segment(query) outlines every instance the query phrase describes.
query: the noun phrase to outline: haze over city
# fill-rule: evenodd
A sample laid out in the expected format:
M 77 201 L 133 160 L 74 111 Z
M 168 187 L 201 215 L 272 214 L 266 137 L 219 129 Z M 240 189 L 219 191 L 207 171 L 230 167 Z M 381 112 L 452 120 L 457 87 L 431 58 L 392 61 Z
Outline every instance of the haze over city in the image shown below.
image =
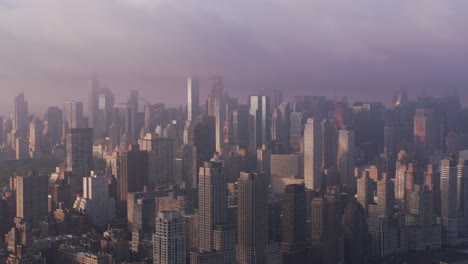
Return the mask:
M 0 0 L 0 264 L 372 264 L 467 263 L 468 255 L 468 71 L 467 1 L 403 0 L 386 1 L 364 0 L 360 1 L 168 0 Z
M 11 98 L 18 92 L 23 91 L 29 95 L 30 104 L 43 107 L 48 104 L 58 105 L 65 100 L 73 99 L 84 100 L 91 76 L 96 75 L 123 100 L 127 90 L 138 89 L 143 96 L 154 101 L 163 101 L 174 106 L 183 105 L 186 75 L 196 72 L 202 79 L 201 95 L 208 93 L 208 77 L 214 74 L 224 76 L 226 90 L 232 95 L 244 98 L 245 92 L 268 88 L 286 89 L 297 94 L 304 92 L 332 97 L 348 96 L 352 100 L 368 100 L 390 102 L 391 91 L 406 87 L 412 96 L 422 95 L 425 88 L 429 94 L 438 95 L 448 89 L 458 89 L 464 104 L 468 95 L 468 36 L 466 32 L 468 2 L 462 0 L 448 1 L 425 0 L 413 1 L 298 1 L 200 1 L 196 0 L 180 1 L 159 0 L 75 1 L 51 0 L 36 1 L 14 0 L 0 0 L 0 66 L 1 112 L 11 109 Z

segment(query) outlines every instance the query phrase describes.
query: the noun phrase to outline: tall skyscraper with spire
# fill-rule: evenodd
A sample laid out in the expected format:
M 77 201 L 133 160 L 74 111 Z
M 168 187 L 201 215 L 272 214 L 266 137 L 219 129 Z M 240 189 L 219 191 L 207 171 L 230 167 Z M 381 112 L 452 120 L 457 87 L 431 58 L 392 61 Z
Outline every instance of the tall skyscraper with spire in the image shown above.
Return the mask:
M 187 78 L 187 120 L 192 121 L 194 121 L 199 114 L 199 82 L 198 77 L 194 76 L 191 76 Z

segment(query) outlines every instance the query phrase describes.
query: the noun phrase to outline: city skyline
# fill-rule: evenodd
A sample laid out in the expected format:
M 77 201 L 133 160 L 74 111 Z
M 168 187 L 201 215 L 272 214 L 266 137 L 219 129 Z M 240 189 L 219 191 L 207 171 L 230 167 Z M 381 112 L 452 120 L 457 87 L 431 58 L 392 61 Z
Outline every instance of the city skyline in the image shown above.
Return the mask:
M 460 263 L 468 260 L 468 65 L 467 2 L 428 0 L 363 1 L 317 0 L 262 1 L 144 0 L 77 1 L 57 0 L 0 0 L 0 263 L 13 264 L 73 263 L 78 264 L 293 264 Z

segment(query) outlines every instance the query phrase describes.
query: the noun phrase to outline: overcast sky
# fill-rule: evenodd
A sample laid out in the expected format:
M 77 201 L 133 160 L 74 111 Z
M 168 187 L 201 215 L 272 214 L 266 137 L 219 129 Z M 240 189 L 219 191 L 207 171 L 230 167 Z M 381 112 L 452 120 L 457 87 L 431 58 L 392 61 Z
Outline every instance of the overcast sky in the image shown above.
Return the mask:
M 425 88 L 433 95 L 441 95 L 445 89 L 457 88 L 467 103 L 468 90 L 468 0 L 395 0 L 387 1 L 365 0 L 346 1 L 340 0 L 269 0 L 0 0 L 0 105 L 11 108 L 13 96 L 19 91 L 23 91 L 31 105 L 58 104 L 70 99 L 85 100 L 89 87 L 89 79 L 94 74 L 117 94 L 118 101 L 123 101 L 130 89 L 138 89 L 143 97 L 150 102 L 166 102 L 173 105 L 185 104 L 185 78 L 190 72 L 202 76 L 203 96 L 208 88 L 206 79 L 213 74 L 222 75 L 228 92 L 244 100 L 246 94 L 261 88 L 280 88 L 290 95 L 299 94 L 325 95 L 330 97 L 347 95 L 352 100 L 360 99 L 390 101 L 393 89 L 404 88 L 414 89 L 410 93 L 413 97 Z

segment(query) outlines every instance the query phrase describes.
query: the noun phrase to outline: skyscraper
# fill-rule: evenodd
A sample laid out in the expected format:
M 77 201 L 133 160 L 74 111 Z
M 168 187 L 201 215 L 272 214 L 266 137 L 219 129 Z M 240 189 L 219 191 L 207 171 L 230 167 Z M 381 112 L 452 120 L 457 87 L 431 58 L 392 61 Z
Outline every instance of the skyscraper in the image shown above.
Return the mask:
M 392 214 L 394 206 L 395 200 L 394 181 L 388 178 L 388 177 L 385 173 L 381 180 L 380 179 L 377 183 L 377 194 L 378 200 L 377 198 L 378 203 L 377 206 L 378 214 L 381 216 L 387 216 Z
M 289 152 L 290 126 L 290 120 L 291 108 L 289 102 L 282 102 L 272 111 L 271 126 L 271 139 L 281 146 L 285 152 Z
M 44 118 L 47 123 L 47 134 L 49 138 L 50 144 L 52 146 L 48 146 L 51 148 L 57 144 L 62 138 L 63 132 L 62 127 L 63 129 L 63 111 L 58 107 L 49 107 L 46 113 Z
M 93 133 L 91 128 L 75 128 L 70 130 L 67 134 L 66 161 L 66 167 L 68 171 L 73 173 L 69 180 L 72 201 L 74 201 L 77 193 L 81 193 L 82 189 L 82 178 L 89 176 L 94 166 L 93 157 Z
M 333 120 L 325 119 L 321 121 L 322 146 L 322 170 L 324 183 L 322 184 L 328 187 L 334 186 L 338 184 L 337 171 L 337 160 L 338 140 L 338 136 L 335 125 Z
M 170 211 L 162 211 L 157 215 L 156 221 L 155 232 L 153 236 L 153 258 L 154 264 L 186 264 L 185 240 L 183 230 L 183 218 L 178 212 Z
M 305 249 L 306 243 L 306 198 L 304 185 L 299 185 L 295 184 L 293 185 L 288 185 L 284 188 L 283 201 L 281 212 L 282 218 L 281 228 L 282 232 L 281 251 L 283 255 L 283 264 L 292 263 L 300 263 L 306 259 L 306 253 Z
M 421 185 L 416 185 L 409 195 L 406 217 L 406 221 L 408 236 L 408 250 L 418 250 L 437 249 L 441 248 L 441 225 L 436 220 L 433 213 L 433 193 L 429 190 L 427 186 Z
M 98 125 L 99 101 L 99 82 L 97 78 L 93 76 L 90 83 L 91 89 L 88 96 L 88 117 L 89 127 L 96 129 Z M 96 132 L 96 130 L 93 131 Z
M 364 171 L 361 176 L 357 181 L 357 201 L 364 209 L 367 216 L 369 205 L 373 203 L 374 197 L 373 188 L 373 183 L 371 179 L 369 177 L 368 172 Z
M 457 166 L 457 211 L 462 215 L 465 217 L 468 217 L 468 160 L 460 159 Z
M 149 163 L 149 183 L 157 185 L 171 184 L 175 184 L 175 146 L 176 144 L 175 139 L 171 138 L 157 137 L 148 133 L 145 138 L 139 140 L 139 144 L 142 150 L 148 151 Z
M 115 200 L 114 197 L 110 197 L 109 192 L 108 180 L 106 175 L 99 175 L 93 172 L 87 177 L 83 177 L 83 196 L 77 198 L 74 202 L 74 209 L 78 211 L 83 212 L 90 216 L 93 226 L 104 228 L 111 222 L 115 220 L 116 212 Z
M 113 119 L 115 124 L 119 127 L 121 136 L 125 136 L 128 141 L 127 144 L 132 144 L 136 142 L 134 131 L 134 122 L 131 108 L 129 104 L 115 104 L 114 107 L 114 112 Z
M 348 203 L 344 210 L 343 219 L 344 245 L 344 255 L 345 263 L 356 264 L 365 263 L 366 251 L 366 243 L 368 232 L 367 234 L 366 216 L 364 208 L 360 204 L 355 201 Z
M 237 145 L 238 147 L 243 149 L 247 149 L 249 141 L 249 111 L 247 105 L 239 105 L 237 109 L 233 111 L 232 116 L 232 141 L 233 145 Z
M 192 121 L 196 120 L 195 119 L 199 114 L 199 82 L 197 77 L 196 76 L 192 76 L 187 78 L 187 120 Z
M 133 192 L 138 192 L 143 191 L 143 187 L 148 184 L 149 167 L 148 162 L 148 152 L 140 149 L 139 145 L 131 145 L 128 150 L 121 154 L 121 168 L 120 189 L 120 198 L 123 202 L 127 200 L 127 194 Z
M 341 211 L 341 203 L 339 195 L 336 190 L 330 189 L 326 195 L 314 198 L 311 203 L 311 236 L 310 261 L 314 263 L 320 263 L 325 264 L 330 263 L 342 263 L 344 260 L 344 242 L 343 233 L 341 227 L 341 220 L 342 216 Z
M 241 172 L 238 182 L 238 231 L 237 254 L 237 263 L 242 264 L 265 263 L 280 263 L 281 257 L 277 244 L 274 243 L 270 244 L 268 240 L 268 200 L 267 179 L 265 175 L 260 173 L 255 173 Z
M 442 229 L 442 242 L 444 246 L 450 246 L 448 247 L 458 246 L 459 241 L 458 234 L 459 236 L 457 213 L 457 167 L 454 161 L 449 159 L 443 159 L 440 164 L 441 178 L 440 182 L 441 194 L 441 207 Z
M 38 221 L 42 221 L 47 216 L 48 194 L 48 176 L 37 174 L 34 170 L 25 176 L 16 176 L 16 185 L 17 198 L 16 209 L 17 211 L 16 216 L 24 221 L 33 227 L 38 227 Z
M 270 99 L 268 96 L 254 95 L 250 95 L 249 98 L 250 114 L 253 118 L 253 130 L 254 134 L 249 138 L 251 146 L 251 148 L 256 148 L 260 147 L 264 144 L 268 144 L 271 139 L 271 122 L 270 103 Z
M 215 130 L 216 150 L 218 151 L 222 148 L 223 144 L 224 133 L 224 129 L 226 114 L 226 105 L 222 78 L 218 76 L 215 76 L 210 79 L 211 85 L 211 90 L 208 99 L 208 115 L 215 117 Z
M 344 128 L 339 131 L 338 148 L 338 155 L 337 153 L 339 180 L 339 184 L 344 185 L 351 186 L 355 186 L 356 182 L 354 178 L 355 160 L 355 156 L 354 131 L 349 128 Z
M 434 118 L 434 113 L 432 109 L 426 108 L 415 109 L 416 111 L 414 118 L 414 148 L 416 153 L 416 157 L 420 159 L 424 158 L 433 152 L 435 148 L 435 132 L 436 126 Z
M 205 166 L 200 168 L 199 177 L 199 188 L 198 192 L 199 208 L 198 214 L 199 228 L 198 234 L 199 240 L 199 246 L 198 251 L 191 253 L 191 262 L 196 263 L 235 263 L 235 230 L 228 225 L 227 208 L 228 208 L 227 189 L 227 183 L 222 162 L 216 155 L 211 162 L 205 162 Z
M 63 104 L 63 135 L 66 136 L 69 132 L 69 130 L 77 128 L 85 128 L 83 112 L 83 103 L 81 102 L 72 101 L 68 101 Z
M 115 101 L 114 95 L 110 89 L 106 88 L 101 88 L 99 91 L 98 100 L 99 104 L 98 105 L 98 112 L 95 118 L 97 119 L 93 127 L 94 135 L 96 139 L 100 139 L 109 136 L 109 128 L 113 121 L 113 113 Z
M 307 189 L 314 190 L 319 190 L 323 188 L 322 181 L 322 149 L 323 145 L 322 140 L 322 132 L 321 128 L 320 123 L 313 119 L 309 118 L 305 126 L 304 133 L 304 175 L 305 185 Z
M 42 134 L 44 129 L 42 121 L 36 118 L 33 118 L 30 123 L 29 130 L 29 157 L 36 159 L 41 158 L 43 153 L 42 142 Z
M 29 130 L 28 113 L 28 103 L 25 99 L 25 97 L 23 93 L 21 93 L 14 97 L 13 125 L 13 129 L 16 133 L 16 137 L 21 137 L 26 138 L 28 135 Z
M 131 121 L 132 119 L 131 133 L 129 134 L 133 135 L 133 139 L 136 143 L 136 141 L 138 137 L 139 129 L 140 129 L 142 124 L 138 125 L 139 115 L 139 94 L 138 90 L 131 90 L 130 93 L 130 97 L 127 102 L 131 110 Z
M 298 154 L 296 155 L 302 154 L 303 146 L 303 140 L 302 136 L 303 136 L 304 125 L 306 121 L 306 117 L 303 113 L 299 112 L 292 112 L 290 118 L 290 145 L 291 153 L 294 154 Z

